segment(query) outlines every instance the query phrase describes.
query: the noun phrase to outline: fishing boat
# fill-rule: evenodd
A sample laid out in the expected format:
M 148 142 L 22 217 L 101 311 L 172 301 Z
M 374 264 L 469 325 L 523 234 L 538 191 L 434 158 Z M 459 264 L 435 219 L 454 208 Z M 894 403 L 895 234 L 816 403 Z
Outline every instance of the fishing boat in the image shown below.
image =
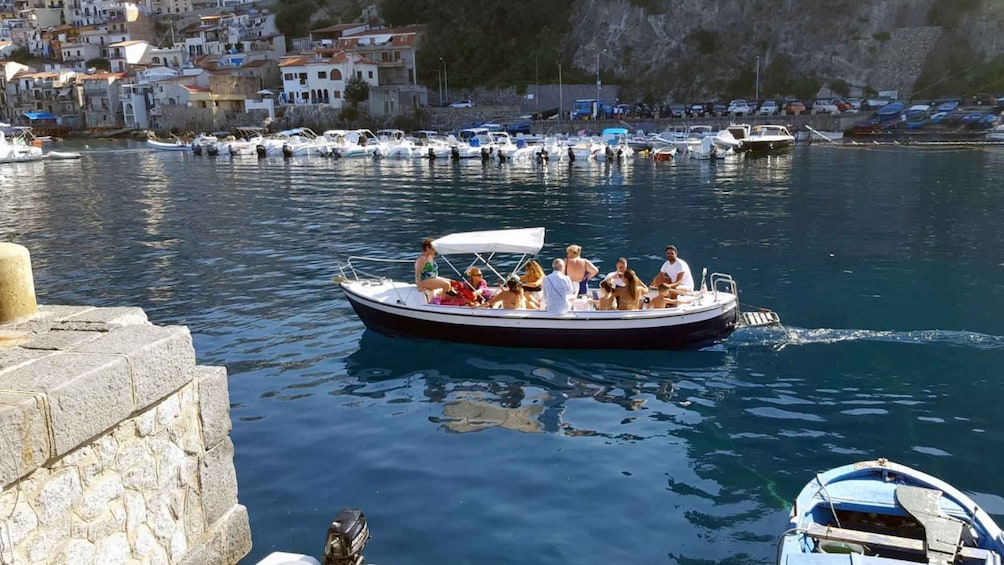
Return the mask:
M 941 480 L 903 465 L 880 459 L 845 465 L 817 475 L 804 488 L 795 500 L 787 529 L 778 546 L 778 565 L 828 565 L 833 564 L 890 565 L 906 563 L 1000 565 L 1004 554 L 1004 535 L 988 514 L 968 496 Z
M 28 128 L 14 128 L 9 127 L 0 127 L 0 163 L 15 163 L 37 161 L 43 158 L 42 142 L 36 139 L 31 139 Z
M 749 318 L 740 315 L 736 283 L 730 275 L 717 273 L 701 277 L 703 291 L 681 298 L 681 304 L 672 308 L 619 311 L 592 310 L 590 300 L 581 297 L 572 301 L 569 311 L 559 314 L 545 310 L 480 308 L 437 304 L 413 282 L 412 261 L 369 257 L 351 257 L 339 267 L 340 275 L 336 280 L 357 315 L 367 328 L 393 336 L 503 346 L 538 348 L 635 349 L 680 348 L 724 339 Z M 465 267 L 477 265 L 504 280 L 519 272 L 543 248 L 545 228 L 528 228 L 456 233 L 434 240 L 432 246 L 463 281 L 454 261 L 461 261 Z M 399 274 L 405 264 L 408 282 L 396 280 L 384 273 L 396 266 Z M 760 313 L 764 322 L 777 321 L 776 313 Z M 506 275 L 500 265 L 511 265 L 511 271 Z M 366 269 L 380 269 L 384 272 L 363 271 L 364 264 Z M 519 257 L 509 262 L 504 257 Z

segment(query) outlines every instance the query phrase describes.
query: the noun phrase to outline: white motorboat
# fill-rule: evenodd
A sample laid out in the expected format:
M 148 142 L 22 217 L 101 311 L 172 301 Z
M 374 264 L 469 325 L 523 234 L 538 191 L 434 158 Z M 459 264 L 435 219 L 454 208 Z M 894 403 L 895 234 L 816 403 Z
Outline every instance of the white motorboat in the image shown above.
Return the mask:
M 740 151 L 759 152 L 770 152 L 787 149 L 793 147 L 795 139 L 794 137 L 785 126 L 769 124 L 760 124 L 752 127 L 747 136 L 741 139 Z
M 24 128 L 17 128 L 5 127 L 0 129 L 0 163 L 12 163 L 38 161 L 43 158 L 42 141 L 29 139 L 29 132 Z
M 395 336 L 503 346 L 542 348 L 635 349 L 661 349 L 685 347 L 726 338 L 747 316 L 740 316 L 736 282 L 728 274 L 711 274 L 708 290 L 685 297 L 680 305 L 672 308 L 604 311 L 593 310 L 589 301 L 581 298 L 572 301 L 570 310 L 560 315 L 546 310 L 479 308 L 436 304 L 412 282 L 394 280 L 384 274 L 363 271 L 363 267 L 387 271 L 397 265 L 410 275 L 413 261 L 351 256 L 347 263 L 339 267 L 341 274 L 337 281 L 354 310 L 368 329 Z M 451 256 L 464 256 L 464 265 L 480 264 L 503 280 L 507 278 L 492 263 L 501 253 L 520 256 L 511 272 L 517 273 L 543 246 L 545 229 L 533 228 L 456 233 L 434 240 L 432 246 L 452 268 Z
M 51 160 L 73 160 L 80 159 L 81 156 L 79 152 L 54 151 L 50 151 L 44 154 L 44 158 Z
M 147 139 L 147 146 L 155 150 L 162 151 L 187 151 L 191 150 L 191 144 L 178 139 L 171 142 L 164 142 L 153 139 Z

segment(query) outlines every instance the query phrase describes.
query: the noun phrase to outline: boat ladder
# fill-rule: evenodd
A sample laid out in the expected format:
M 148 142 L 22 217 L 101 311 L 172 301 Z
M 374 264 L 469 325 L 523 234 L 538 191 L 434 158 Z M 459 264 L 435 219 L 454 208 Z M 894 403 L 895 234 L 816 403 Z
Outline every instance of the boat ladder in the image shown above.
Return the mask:
M 756 327 L 776 325 L 781 326 L 779 315 L 775 312 L 762 309 L 757 311 L 741 312 L 738 326 L 743 327 Z

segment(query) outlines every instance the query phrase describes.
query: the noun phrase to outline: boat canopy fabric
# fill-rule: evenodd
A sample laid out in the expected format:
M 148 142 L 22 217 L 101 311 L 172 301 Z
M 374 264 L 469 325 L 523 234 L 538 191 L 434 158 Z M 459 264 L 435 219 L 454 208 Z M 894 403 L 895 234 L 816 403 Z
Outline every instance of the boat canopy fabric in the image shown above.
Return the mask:
M 493 252 L 506 253 L 537 254 L 543 246 L 544 240 L 545 228 L 541 227 L 532 228 L 466 232 L 451 234 L 434 240 L 432 244 L 435 250 L 441 254 L 465 254 Z
M 58 117 L 48 112 L 25 112 L 22 114 L 30 120 L 42 119 L 47 120 L 54 120 Z

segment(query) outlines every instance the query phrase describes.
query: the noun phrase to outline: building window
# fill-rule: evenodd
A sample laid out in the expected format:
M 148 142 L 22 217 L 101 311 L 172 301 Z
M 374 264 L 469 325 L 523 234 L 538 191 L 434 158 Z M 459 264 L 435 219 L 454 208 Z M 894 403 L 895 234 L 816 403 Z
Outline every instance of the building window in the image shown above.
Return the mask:
M 291 73 L 285 73 L 284 76 L 284 80 L 292 80 L 294 79 L 294 75 Z
M 319 71 L 317 74 L 317 78 L 320 79 L 326 79 L 327 77 L 327 72 L 325 71 Z
M 398 61 L 401 59 L 401 55 L 400 51 L 394 51 L 394 61 Z
M 333 99 L 337 99 L 336 100 L 341 98 L 341 92 L 339 91 L 334 91 L 332 95 Z
M 357 71 L 357 77 L 358 79 L 362 79 L 362 71 Z
M 373 71 L 368 71 L 368 77 L 369 79 L 373 79 Z
M 331 72 L 330 77 L 333 81 L 342 79 L 342 76 L 340 70 L 336 69 L 332 69 Z

